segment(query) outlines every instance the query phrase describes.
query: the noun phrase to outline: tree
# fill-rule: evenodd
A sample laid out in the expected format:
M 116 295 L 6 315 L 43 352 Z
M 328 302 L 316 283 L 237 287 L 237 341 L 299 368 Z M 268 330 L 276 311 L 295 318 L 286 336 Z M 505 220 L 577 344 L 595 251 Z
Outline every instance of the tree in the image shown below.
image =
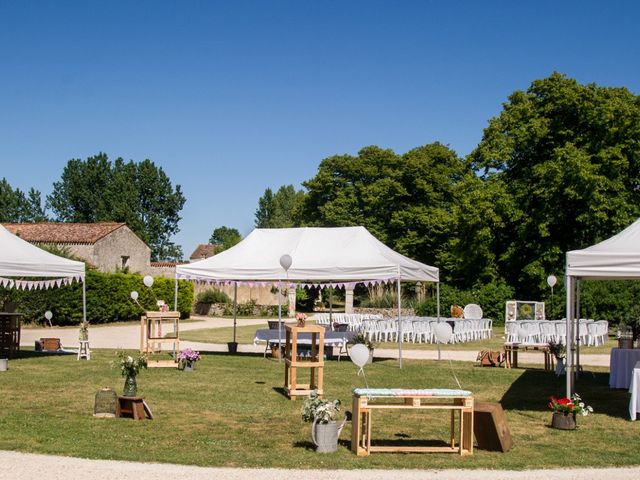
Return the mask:
M 16 187 L 15 191 L 4 177 L 0 182 L 0 222 L 13 223 L 32 223 L 46 220 L 46 216 L 42 204 L 40 191 L 31 188 L 26 196 L 21 190 Z
M 436 143 L 414 149 L 402 155 L 374 146 L 363 148 L 356 157 L 345 155 L 329 157 L 321 162 L 316 176 L 303 184 L 308 190 L 303 202 L 302 217 L 307 224 L 318 226 L 345 226 L 362 225 L 384 243 L 413 258 L 429 263 L 434 263 L 444 246 L 451 224 L 450 211 L 455 198 L 456 184 L 470 172 L 469 166 L 451 150 L 442 144 Z
M 238 243 L 242 240 L 242 237 L 237 229 L 225 226 L 221 226 L 213 230 L 212 236 L 210 238 L 209 243 L 216 245 L 216 251 L 219 252 L 230 248 Z
M 296 191 L 293 185 L 281 186 L 274 195 L 270 188 L 266 189 L 264 194 L 259 200 L 258 208 L 255 214 L 255 226 L 259 228 L 287 228 L 300 226 L 300 212 L 305 195 L 303 190 Z
M 152 260 L 180 260 L 182 256 L 181 248 L 171 241 L 171 237 L 179 231 L 180 212 L 186 201 L 178 184 L 174 189 L 170 180 L 161 168 L 148 159 L 138 163 L 132 161 L 126 162 L 120 157 L 113 164 L 105 154 L 101 153 L 86 160 L 73 159 L 68 162 L 59 181 L 54 183 L 52 194 L 47 197 L 47 204 L 61 221 L 78 222 L 89 222 L 110 221 L 125 222 L 152 250 Z
M 505 278 L 523 295 L 538 295 L 544 287 L 544 280 L 549 273 L 564 271 L 564 253 L 570 249 L 583 248 L 619 231 L 640 215 L 640 98 L 623 88 L 608 88 L 590 84 L 584 85 L 555 72 L 548 78 L 534 81 L 526 92 L 516 91 L 509 98 L 499 116 L 491 119 L 479 145 L 469 157 L 474 169 L 491 187 L 504 190 L 513 201 L 513 209 L 497 223 L 498 235 L 505 244 L 495 254 Z

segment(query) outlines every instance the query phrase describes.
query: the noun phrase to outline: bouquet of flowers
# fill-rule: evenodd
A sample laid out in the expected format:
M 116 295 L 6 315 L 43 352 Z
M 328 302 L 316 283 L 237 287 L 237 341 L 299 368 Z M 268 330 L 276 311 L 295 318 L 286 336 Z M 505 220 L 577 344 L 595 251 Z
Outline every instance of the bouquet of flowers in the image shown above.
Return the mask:
M 548 342 L 548 344 L 549 352 L 554 355 L 554 356 L 557 360 L 565 358 L 566 353 L 566 349 L 564 345 L 560 343 L 558 343 L 551 341 L 552 342 Z
M 179 354 L 177 359 L 181 362 L 187 362 L 192 363 L 200 360 L 201 358 L 200 353 L 189 348 L 184 348 Z
M 121 351 L 117 353 L 119 360 L 112 363 L 112 367 L 119 367 L 122 376 L 136 376 L 142 368 L 147 369 L 147 359 L 145 355 L 135 358 Z
M 561 412 L 566 415 L 571 414 L 580 414 L 583 416 L 587 416 L 588 414 L 593 412 L 593 408 L 585 404 L 577 393 L 576 393 L 570 398 L 563 398 L 557 399 L 552 396 L 548 405 L 554 412 Z
M 312 392 L 303 405 L 301 412 L 302 419 L 307 422 L 317 421 L 317 423 L 326 424 L 335 419 L 335 417 L 340 410 L 340 400 L 337 399 L 332 401 L 320 399 L 315 391 Z
M 297 325 L 301 327 L 304 327 L 307 319 L 307 315 L 303 313 L 297 313 L 295 317 L 297 321 Z

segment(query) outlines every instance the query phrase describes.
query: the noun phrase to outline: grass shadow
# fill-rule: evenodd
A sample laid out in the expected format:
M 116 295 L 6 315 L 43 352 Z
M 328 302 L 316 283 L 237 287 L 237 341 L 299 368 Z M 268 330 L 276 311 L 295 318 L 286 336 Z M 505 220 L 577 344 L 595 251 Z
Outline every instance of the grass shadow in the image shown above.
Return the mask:
M 552 372 L 534 369 L 527 369 L 512 383 L 504 394 L 500 401 L 504 409 L 509 410 L 549 411 L 548 398 L 552 396 L 559 397 L 564 397 L 566 393 L 566 379 L 564 375 L 558 377 Z M 597 413 L 619 418 L 626 418 L 628 414 L 628 391 L 608 388 L 609 372 L 583 371 L 576 382 L 575 389 L 587 405 L 591 405 Z

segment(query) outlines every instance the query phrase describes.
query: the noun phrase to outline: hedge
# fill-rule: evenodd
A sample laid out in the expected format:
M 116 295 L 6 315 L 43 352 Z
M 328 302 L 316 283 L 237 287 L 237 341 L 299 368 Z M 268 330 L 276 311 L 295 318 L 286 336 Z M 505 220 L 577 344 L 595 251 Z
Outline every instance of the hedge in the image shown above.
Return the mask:
M 89 270 L 86 275 L 87 320 L 93 324 L 98 324 L 137 319 L 144 310 L 157 310 L 156 300 L 160 298 L 172 306 L 174 295 L 174 280 L 160 277 L 155 278 L 151 289 L 143 285 L 143 276 L 139 274 L 105 273 Z M 82 283 L 74 283 L 70 285 L 48 290 L 26 291 L 0 289 L 0 295 L 16 304 L 16 311 L 24 314 L 24 321 L 44 324 L 44 311 L 49 310 L 53 312 L 52 324 L 61 326 L 78 324 L 82 318 Z M 179 281 L 178 308 L 182 318 L 188 318 L 193 304 L 194 292 L 193 286 L 189 281 Z M 135 290 L 139 293 L 138 301 L 141 307 L 131 300 L 130 293 Z

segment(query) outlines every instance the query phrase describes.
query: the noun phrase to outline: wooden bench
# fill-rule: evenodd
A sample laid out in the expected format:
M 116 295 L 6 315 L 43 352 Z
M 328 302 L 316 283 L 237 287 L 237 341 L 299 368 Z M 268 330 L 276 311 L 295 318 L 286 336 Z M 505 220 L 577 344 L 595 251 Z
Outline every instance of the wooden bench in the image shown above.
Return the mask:
M 353 408 L 351 450 L 358 456 L 367 456 L 372 452 L 424 452 L 457 453 L 461 455 L 473 455 L 473 420 L 474 400 L 471 392 L 463 390 L 431 389 L 412 390 L 398 389 L 354 389 L 353 394 Z M 383 446 L 371 445 L 372 435 L 372 411 L 385 409 L 390 410 L 447 410 L 451 412 L 449 441 L 447 446 Z M 455 421 L 457 412 L 459 414 L 458 431 L 458 442 L 456 443 Z
M 553 371 L 555 367 L 554 364 L 554 357 L 550 352 L 548 343 L 504 343 L 505 359 L 505 368 L 518 368 L 518 351 L 538 351 L 543 353 L 544 357 L 544 365 L 545 371 Z
M 153 419 L 153 415 L 148 405 L 144 400 L 144 397 L 138 396 L 134 397 L 118 396 L 118 400 L 116 412 L 116 417 L 129 417 L 129 416 L 135 420 L 143 420 L 146 418 Z

